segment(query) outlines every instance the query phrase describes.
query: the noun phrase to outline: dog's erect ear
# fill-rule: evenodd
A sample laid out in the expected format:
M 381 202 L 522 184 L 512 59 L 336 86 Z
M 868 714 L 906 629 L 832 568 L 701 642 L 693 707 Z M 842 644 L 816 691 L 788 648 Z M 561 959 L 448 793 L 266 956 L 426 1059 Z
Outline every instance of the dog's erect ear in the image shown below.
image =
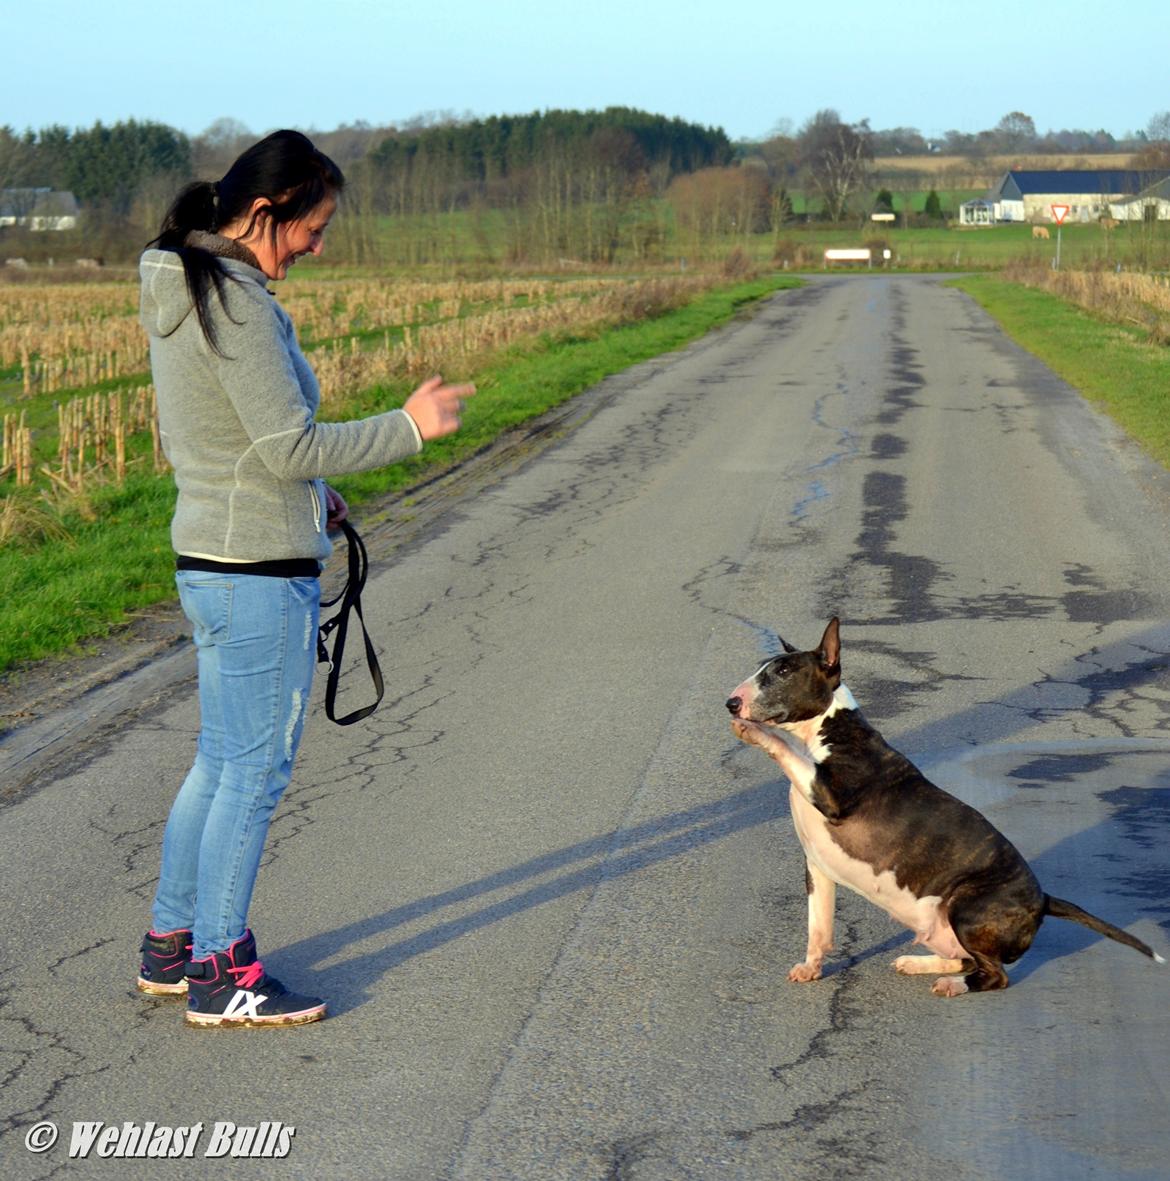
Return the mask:
M 778 636 L 779 641 L 785 652 L 791 654 L 798 652 L 796 648 L 781 637 Z
M 835 615 L 828 624 L 821 641 L 818 651 L 823 666 L 829 670 L 839 669 L 840 661 L 839 619 Z

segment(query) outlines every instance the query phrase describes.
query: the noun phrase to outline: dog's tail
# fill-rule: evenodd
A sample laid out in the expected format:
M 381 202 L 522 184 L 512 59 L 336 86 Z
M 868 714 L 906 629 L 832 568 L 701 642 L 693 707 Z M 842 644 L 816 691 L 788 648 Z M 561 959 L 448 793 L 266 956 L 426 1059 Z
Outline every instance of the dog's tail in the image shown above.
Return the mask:
M 1166 963 L 1165 959 L 1156 953 L 1144 942 L 1125 931 L 1089 913 L 1072 903 L 1046 894 L 1043 914 L 1050 916 L 1077 922 L 1120 943 L 1135 949 L 1159 963 Z

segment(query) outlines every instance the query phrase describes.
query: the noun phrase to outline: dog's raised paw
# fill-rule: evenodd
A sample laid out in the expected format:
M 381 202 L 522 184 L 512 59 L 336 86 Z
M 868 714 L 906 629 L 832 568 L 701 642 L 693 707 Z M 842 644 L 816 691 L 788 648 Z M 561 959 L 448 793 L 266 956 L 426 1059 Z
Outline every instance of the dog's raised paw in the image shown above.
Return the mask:
M 741 718 L 731 718 L 731 725 L 734 733 L 740 740 L 753 745 L 760 745 L 760 740 L 764 732 L 758 724 Z

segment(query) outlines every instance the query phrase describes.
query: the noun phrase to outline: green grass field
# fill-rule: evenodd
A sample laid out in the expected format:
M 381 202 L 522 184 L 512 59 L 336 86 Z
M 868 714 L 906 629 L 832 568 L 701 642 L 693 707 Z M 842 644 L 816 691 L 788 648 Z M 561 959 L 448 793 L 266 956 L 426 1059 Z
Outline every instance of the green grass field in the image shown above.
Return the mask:
M 933 227 L 904 229 L 883 227 L 879 222 L 845 228 L 812 227 L 779 232 L 773 240 L 804 246 L 806 255 L 818 260 L 825 247 L 857 246 L 879 241 L 889 246 L 893 254 L 892 267 L 904 269 L 931 269 L 996 270 L 1013 261 L 1049 264 L 1055 259 L 1057 244 L 1056 228 L 1051 227 L 1049 240 L 1033 238 L 1031 225 L 1006 225 L 984 228 Z M 1136 224 L 1107 231 L 1095 223 L 1064 226 L 1060 233 L 1061 263 L 1066 268 L 1117 267 L 1146 270 L 1170 268 L 1170 222 L 1151 228 Z
M 825 247 L 861 245 L 871 240 L 884 240 L 895 253 L 897 264 L 908 269 L 993 269 L 1015 260 L 1051 259 L 1055 255 L 1056 229 L 1048 241 L 1034 240 L 1030 224 L 962 228 L 950 222 L 903 227 L 900 217 L 893 227 L 870 221 L 866 212 L 839 224 L 792 222 L 764 233 L 709 235 L 697 238 L 679 228 L 666 201 L 648 201 L 621 231 L 614 267 L 637 271 L 721 260 L 737 248 L 758 262 L 772 259 L 777 243 L 792 242 L 801 245 L 807 258 L 819 260 Z M 400 217 L 381 217 L 359 233 L 367 241 L 368 263 L 470 274 L 549 269 L 549 264 L 524 263 L 523 244 L 535 231 L 507 211 L 489 209 Z M 1150 228 L 1137 223 L 1106 231 L 1096 223 L 1068 225 L 1061 230 L 1062 260 L 1068 266 L 1139 266 L 1143 269 L 1170 267 L 1170 222 Z M 631 245 L 636 224 L 653 224 L 657 236 L 645 256 L 635 257 Z M 563 272 L 586 265 L 568 245 L 551 269 Z M 940 193 L 945 209 L 957 215 L 959 202 L 979 193 L 948 190 Z M 793 194 L 795 213 L 805 212 L 805 194 Z M 912 209 L 920 211 L 927 195 L 922 191 L 912 196 Z M 356 236 L 360 231 L 340 220 L 340 233 Z M 904 194 L 894 193 L 896 209 L 901 212 Z M 868 212 L 873 198 L 861 203 Z
M 893 210 L 901 218 L 908 201 L 911 215 L 923 215 L 930 190 L 918 188 L 907 190 L 899 188 L 895 185 L 884 185 L 873 189 L 855 204 L 859 209 L 869 210 L 875 207 L 878 194 L 884 189 L 892 194 L 893 200 Z M 986 189 L 962 189 L 940 188 L 935 190 L 945 215 L 957 218 L 960 204 L 985 195 Z M 814 193 L 797 190 L 789 194 L 794 214 L 817 214 L 823 209 L 823 200 Z

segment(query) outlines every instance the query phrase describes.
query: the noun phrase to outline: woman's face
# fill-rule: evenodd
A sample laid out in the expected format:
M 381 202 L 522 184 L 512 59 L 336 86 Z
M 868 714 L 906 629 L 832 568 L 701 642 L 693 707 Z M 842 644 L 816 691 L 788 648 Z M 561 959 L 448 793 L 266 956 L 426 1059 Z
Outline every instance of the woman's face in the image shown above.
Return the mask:
M 331 194 L 302 218 L 279 224 L 273 237 L 263 220 L 257 224 L 252 240 L 243 242 L 253 251 L 264 273 L 272 280 L 283 279 L 299 257 L 308 254 L 319 255 L 322 250 L 324 233 L 337 207 L 337 197 Z

